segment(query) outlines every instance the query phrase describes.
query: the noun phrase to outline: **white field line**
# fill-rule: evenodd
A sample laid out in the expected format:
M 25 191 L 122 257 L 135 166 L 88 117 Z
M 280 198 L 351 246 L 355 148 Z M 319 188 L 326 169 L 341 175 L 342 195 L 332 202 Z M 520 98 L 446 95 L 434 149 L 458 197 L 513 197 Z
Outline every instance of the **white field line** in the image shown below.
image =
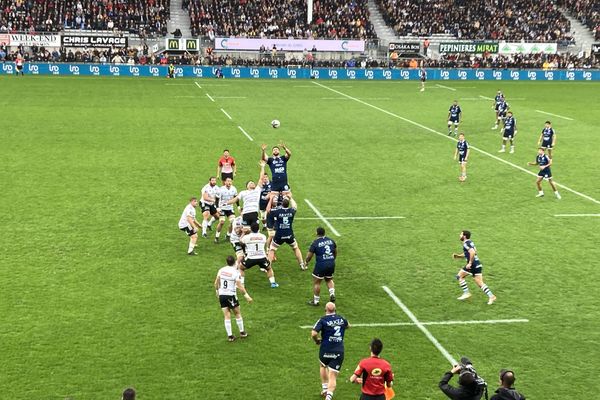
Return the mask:
M 195 80 L 194 84 L 200 89 L 202 89 L 201 85 L 197 82 Z
M 391 116 L 435 134 L 455 142 L 458 140 L 449 136 L 444 133 L 435 130 L 419 123 L 396 114 L 384 109 L 351 96 L 317 82 L 312 82 L 313 84 L 353 100 L 357 102 Z M 480 153 L 528 174 L 537 177 L 537 174 L 511 162 L 478 148 L 474 146 L 470 146 L 470 148 Z M 580 192 L 574 190 L 564 185 L 554 181 L 557 186 L 576 195 L 593 202 L 600 205 L 600 201 Z M 480 96 L 480 97 L 493 100 L 484 96 Z
M 404 219 L 407 217 L 399 216 L 375 216 L 371 217 L 367 216 L 357 216 L 355 217 L 327 217 L 328 220 L 381 220 L 400 219 Z M 298 217 L 294 220 L 317 220 L 322 218 L 316 217 Z
M 206 96 L 213 102 L 215 102 L 214 98 L 212 97 L 207 93 L 206 92 Z
M 436 84 L 437 87 L 446 89 L 452 91 L 456 91 L 457 89 L 443 85 L 439 84 Z
M 170 86 L 188 86 L 193 84 L 190 83 L 165 83 L 165 85 Z
M 188 95 L 181 95 L 177 96 L 173 96 L 176 98 L 199 98 L 202 96 Z
M 352 100 L 344 97 L 323 97 L 320 99 L 325 100 L 343 100 L 345 101 Z M 362 98 L 362 100 L 390 100 L 390 98 L 388 97 L 382 97 L 378 98 Z
M 316 88 L 312 85 L 295 85 L 292 87 L 297 88 Z
M 334 234 L 339 237 L 341 235 L 331 224 L 321 213 L 308 199 L 304 199 L 307 204 L 319 218 L 319 219 L 323 221 Z
M 245 99 L 248 97 L 242 96 L 214 96 L 215 99 Z
M 539 113 L 548 115 L 553 116 L 567 120 L 571 121 L 575 120 L 573 119 L 572 118 L 560 115 L 547 112 L 539 110 L 536 109 L 535 111 Z
M 467 325 L 490 324 L 500 324 L 523 323 L 529 322 L 529 319 L 499 319 L 497 320 L 457 320 L 441 321 L 421 322 L 421 325 L 425 326 L 438 325 Z M 357 327 L 387 327 L 410 326 L 416 326 L 415 322 L 393 322 L 389 323 L 351 323 L 352 328 Z M 311 325 L 304 325 L 299 327 L 303 329 L 308 329 L 314 327 Z
M 223 87 L 232 86 L 228 84 L 211 84 L 203 83 L 202 85 L 204 86 L 208 86 Z M 198 84 L 196 81 L 195 83 L 198 85 Z
M 495 99 L 486 96 L 480 95 L 479 96 L 479 97 L 486 100 L 490 100 L 492 101 Z
M 553 216 L 556 217 L 600 217 L 600 214 L 557 214 Z
M 252 137 L 240 126 L 238 126 L 238 128 L 250 141 L 254 141 Z
M 402 310 L 409 318 L 413 322 L 415 326 L 419 328 L 424 334 L 440 352 L 453 366 L 458 364 L 456 360 L 452 356 L 439 342 L 429 331 L 404 304 L 387 286 L 382 286 L 383 289 L 391 298 Z
M 223 108 L 219 109 L 222 111 L 229 120 L 232 120 L 232 118 Z

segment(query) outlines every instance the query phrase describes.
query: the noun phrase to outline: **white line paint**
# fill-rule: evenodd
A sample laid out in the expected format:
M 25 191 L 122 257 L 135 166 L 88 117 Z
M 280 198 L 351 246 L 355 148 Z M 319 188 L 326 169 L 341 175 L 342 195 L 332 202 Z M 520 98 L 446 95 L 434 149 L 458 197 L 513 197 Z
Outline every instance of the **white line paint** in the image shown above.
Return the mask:
M 354 217 L 348 216 L 350 217 L 327 217 L 328 220 L 379 220 L 400 219 L 404 219 L 407 217 L 399 216 L 358 216 Z M 297 217 L 293 220 L 315 220 L 320 219 L 319 217 Z
M 214 98 L 212 97 L 207 93 L 206 92 L 206 96 L 213 102 L 215 102 Z
M 315 86 L 311 85 L 295 85 L 292 87 L 297 88 L 315 88 Z
M 238 126 L 238 129 L 251 141 L 253 141 L 253 138 L 240 126 Z
M 452 366 L 457 365 L 457 362 L 452 356 L 439 342 L 429 331 L 404 304 L 387 286 L 382 286 L 383 289 L 391 298 L 402 310 L 409 318 L 424 334 L 440 352 L 450 363 Z
M 222 111 L 229 120 L 232 120 L 232 118 L 223 108 L 219 109 Z
M 232 85 L 226 84 L 210 84 L 204 83 L 201 85 L 205 86 L 209 86 L 222 87 L 227 87 Z
M 457 320 L 441 321 L 421 322 L 421 325 L 427 326 L 436 325 L 467 325 L 490 324 L 501 324 L 524 323 L 528 323 L 529 319 L 499 319 L 497 320 Z M 415 322 L 393 322 L 389 323 L 351 323 L 352 328 L 357 327 L 387 327 L 410 326 L 416 326 Z M 304 325 L 299 328 L 305 329 L 309 329 L 313 327 L 312 325 Z
M 452 141 L 456 142 L 458 140 L 449 136 L 445 133 L 440 132 L 412 120 L 406 118 L 374 105 L 366 102 L 355 97 L 350 96 L 344 93 L 317 82 L 312 82 L 313 84 L 343 96 L 393 117 L 401 120 Z M 478 148 L 474 146 L 470 146 L 470 148 L 495 160 L 510 166 L 528 174 L 537 177 L 537 174 L 511 162 Z M 576 195 L 600 205 L 600 201 L 555 181 L 554 182 L 557 186 Z M 490 100 L 494 99 L 479 96 Z
M 456 91 L 457 89 L 443 85 L 439 84 L 436 84 L 437 87 L 446 89 L 452 91 Z
M 215 99 L 245 99 L 248 97 L 242 96 L 214 96 Z
M 556 217 L 600 217 L 600 214 L 557 214 L 553 216 Z
M 319 218 L 319 219 L 323 221 L 334 234 L 339 237 L 341 235 L 331 224 L 321 213 L 308 199 L 304 199 L 307 204 Z
M 480 95 L 478 96 L 481 98 L 487 100 L 492 100 L 492 101 L 495 99 L 486 96 Z
M 192 95 L 188 96 L 181 95 L 179 96 L 173 96 L 176 98 L 200 98 L 200 96 L 196 96 Z
M 184 83 L 182 84 L 172 83 L 167 83 L 164 85 L 171 86 L 189 86 L 192 84 L 190 83 L 186 83 L 188 84 Z
M 535 111 L 542 114 L 553 116 L 567 120 L 571 121 L 575 120 L 573 119 L 572 118 L 560 115 L 547 112 L 539 110 L 536 109 Z
M 343 100 L 345 101 L 352 100 L 344 97 L 323 97 L 320 99 L 325 100 Z M 388 97 L 382 97 L 378 98 L 362 98 L 362 100 L 390 100 L 390 98 Z
M 202 89 L 201 85 L 197 82 L 195 80 L 194 84 L 200 89 Z

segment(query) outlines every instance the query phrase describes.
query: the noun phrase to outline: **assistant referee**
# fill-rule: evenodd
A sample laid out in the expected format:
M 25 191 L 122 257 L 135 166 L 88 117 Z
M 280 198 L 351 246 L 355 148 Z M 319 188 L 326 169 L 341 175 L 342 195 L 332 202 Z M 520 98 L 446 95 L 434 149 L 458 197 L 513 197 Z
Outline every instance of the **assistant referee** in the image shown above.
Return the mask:
M 356 369 L 350 379 L 352 383 L 362 384 L 360 400 L 385 400 L 386 386 L 390 389 L 393 383 L 394 375 L 392 371 L 391 366 L 387 361 L 379 357 L 383 347 L 382 341 L 378 338 L 374 338 L 370 345 L 371 356 L 360 361 Z

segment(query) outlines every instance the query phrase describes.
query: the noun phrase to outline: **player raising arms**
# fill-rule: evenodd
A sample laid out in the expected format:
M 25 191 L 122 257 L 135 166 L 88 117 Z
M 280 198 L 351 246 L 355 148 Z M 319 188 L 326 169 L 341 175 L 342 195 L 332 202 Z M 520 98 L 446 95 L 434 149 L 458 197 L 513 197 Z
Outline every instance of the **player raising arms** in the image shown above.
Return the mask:
M 469 231 L 465 230 L 460 233 L 459 239 L 463 242 L 463 254 L 459 253 L 453 253 L 453 259 L 460 259 L 464 258 L 467 260 L 467 264 L 460 270 L 456 276 L 463 293 L 457 300 L 465 300 L 471 297 L 465 277 L 469 275 L 472 275 L 475 282 L 488 297 L 488 305 L 494 304 L 496 297 L 484 282 L 483 283 L 482 265 L 479 259 L 475 245 L 470 239 L 471 235 Z
M 291 156 L 291 152 L 287 146 L 283 143 L 278 144 L 280 145 L 272 147 L 272 157 L 267 157 L 266 150 L 267 145 L 265 144 L 261 145 L 262 153 L 262 160 L 265 161 L 270 168 L 272 177 L 271 188 L 272 192 L 282 192 L 286 193 L 290 191 L 290 188 L 288 184 L 287 169 L 287 164 Z M 286 155 L 282 156 L 280 155 L 280 147 L 284 149 Z
M 311 245 L 307 253 L 305 265 L 308 265 L 314 254 L 316 261 L 315 266 L 312 274 L 314 279 L 313 282 L 313 299 L 307 302 L 310 305 L 317 306 L 320 301 L 320 292 L 321 282 L 325 280 L 330 296 L 330 301 L 335 303 L 335 289 L 333 280 L 333 276 L 335 271 L 335 260 L 337 256 L 337 245 L 333 240 L 325 236 L 325 229 L 319 226 L 316 231 L 317 237 Z
M 491 129 L 497 129 L 498 127 L 499 114 L 498 112 L 499 104 L 505 100 L 504 94 L 503 94 L 501 90 L 498 90 L 493 102 L 492 108 L 495 110 L 495 124 L 493 128 Z
M 555 146 L 556 140 L 556 134 L 554 130 L 550 121 L 545 121 L 545 127 L 543 128 L 538 141 L 538 146 L 548 150 L 548 157 L 552 160 L 552 152 Z
M 242 236 L 241 239 L 241 243 L 245 246 L 246 255 L 241 264 L 240 269 L 242 272 L 242 283 L 244 283 L 244 271 L 258 265 L 261 271 L 266 272 L 272 289 L 279 287 L 275 280 L 274 274 L 270 262 L 267 258 L 265 247 L 266 243 L 266 236 L 259 232 L 259 225 L 256 221 L 251 224 L 251 232 Z
M 221 231 L 224 225 L 226 220 L 229 220 L 230 222 L 226 236 L 228 239 L 232 231 L 232 222 L 235 217 L 234 209 L 232 204 L 228 204 L 227 202 L 237 196 L 237 189 L 232 184 L 232 178 L 228 177 L 224 180 L 224 185 L 220 187 L 217 193 L 217 196 L 219 200 L 219 206 L 218 210 L 219 214 L 219 222 L 216 229 L 215 238 L 214 242 L 218 244 Z
M 232 331 L 231 318 L 231 310 L 233 310 L 240 333 L 240 338 L 245 338 L 249 335 L 245 332 L 243 320 L 237 295 L 237 288 L 241 291 L 246 299 L 249 303 L 253 301 L 241 282 L 240 277 L 240 273 L 235 266 L 235 258 L 229 255 L 226 260 L 227 265 L 218 270 L 214 285 L 224 316 L 224 323 L 229 342 L 233 342 L 235 338 Z
M 460 133 L 458 137 L 458 141 L 456 147 L 454 156 L 454 160 L 458 160 L 460 168 L 460 174 L 459 179 L 461 182 L 467 180 L 467 174 L 466 170 L 468 157 L 470 152 L 469 144 L 465 139 L 464 133 Z
M 236 203 L 241 199 L 243 203 L 242 216 L 245 228 L 251 226 L 254 222 L 258 222 L 259 214 L 258 216 L 260 198 L 262 187 L 262 178 L 264 174 L 265 162 L 261 160 L 260 164 L 261 168 L 257 186 L 253 180 L 248 181 L 246 185 L 247 189 L 241 192 L 236 196 L 227 202 L 227 204 L 232 204 Z
M 557 199 L 562 199 L 558 191 L 556 186 L 553 181 L 552 174 L 550 168 L 552 164 L 552 159 L 545 155 L 545 148 L 541 147 L 538 150 L 538 154 L 535 162 L 528 162 L 528 165 L 539 165 L 539 170 L 538 175 L 536 180 L 536 184 L 538 189 L 538 195 L 535 197 L 543 197 L 544 194 L 541 183 L 545 177 L 548 181 L 548 182 L 552 188 Z
M 236 263 L 239 268 L 244 258 L 245 254 L 241 241 L 241 237 L 243 234 L 243 221 L 241 216 L 237 216 L 239 217 L 235 217 L 231 223 L 231 234 L 229 238 L 231 244 L 233 248 L 237 258 Z
M 260 216 L 261 222 L 263 225 L 263 230 L 266 229 L 266 220 L 267 214 L 266 210 L 268 203 L 270 199 L 271 188 L 271 184 L 268 175 L 264 174 L 261 181 L 262 182 L 262 186 L 259 204 Z
M 196 212 L 195 208 L 198 204 L 197 197 L 192 197 L 189 202 L 189 203 L 185 208 L 180 218 L 178 225 L 179 229 L 187 234 L 190 238 L 188 249 L 188 255 L 196 255 L 195 250 L 198 235 L 197 234 L 198 229 L 200 229 L 200 225 L 196 218 Z
M 211 229 L 212 223 L 219 218 L 219 213 L 217 210 L 216 204 L 219 188 L 216 183 L 216 177 L 210 177 L 208 183 L 201 189 L 201 206 L 203 218 L 202 227 L 202 235 L 205 239 L 207 236 L 207 228 Z
M 454 136 L 458 135 L 458 129 L 460 121 L 462 117 L 462 112 L 461 108 L 458 104 L 458 100 L 454 100 L 453 104 L 450 106 L 448 116 L 448 136 L 452 135 L 452 125 L 454 125 Z
M 517 133 L 517 129 L 516 120 L 513 115 L 512 111 L 508 111 L 507 116 L 504 120 L 504 125 L 502 129 L 503 140 L 501 149 L 499 150 L 500 154 L 505 152 L 506 143 L 510 141 L 510 154 L 514 154 L 514 140 Z
M 287 243 L 292 247 L 301 270 L 306 270 L 301 251 L 294 236 L 293 227 L 293 222 L 297 209 L 297 204 L 292 198 L 284 197 L 280 208 L 269 211 L 274 221 L 275 234 L 270 246 L 269 256 L 269 260 L 273 260 L 276 252 L 280 245 Z

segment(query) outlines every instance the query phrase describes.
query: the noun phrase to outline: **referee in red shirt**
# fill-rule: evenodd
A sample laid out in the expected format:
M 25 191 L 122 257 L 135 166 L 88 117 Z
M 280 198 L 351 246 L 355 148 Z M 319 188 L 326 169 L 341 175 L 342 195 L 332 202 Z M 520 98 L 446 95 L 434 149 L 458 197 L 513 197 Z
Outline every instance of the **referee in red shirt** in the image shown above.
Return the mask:
M 362 392 L 360 400 L 386 400 L 386 385 L 391 388 L 394 377 L 390 364 L 385 360 L 378 357 L 383 348 L 383 345 L 380 339 L 374 338 L 370 345 L 371 357 L 361 360 L 350 379 L 352 383 L 362 384 Z

